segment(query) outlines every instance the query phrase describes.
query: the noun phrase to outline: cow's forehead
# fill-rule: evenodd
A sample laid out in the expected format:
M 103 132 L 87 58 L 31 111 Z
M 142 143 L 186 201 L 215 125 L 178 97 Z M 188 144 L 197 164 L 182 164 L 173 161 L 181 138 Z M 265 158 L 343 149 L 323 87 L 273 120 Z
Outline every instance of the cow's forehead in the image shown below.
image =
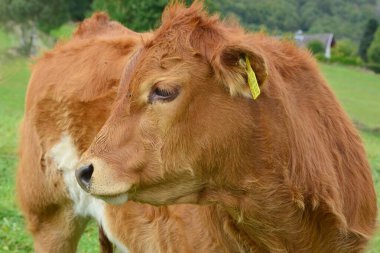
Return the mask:
M 124 73 L 123 78 L 121 81 L 122 86 L 127 85 L 131 82 L 131 79 L 135 71 L 136 71 L 137 65 L 138 62 L 142 51 L 142 48 L 138 48 L 133 54 L 127 64 L 124 70 Z
M 133 94 L 145 84 L 154 82 L 161 78 L 162 79 L 172 80 L 181 76 L 181 80 L 185 80 L 194 69 L 189 66 L 194 66 L 198 68 L 197 70 L 203 72 L 199 67 L 199 59 L 202 54 L 189 43 L 189 38 L 181 38 L 175 39 L 172 35 L 170 40 L 167 40 L 167 36 L 163 35 L 154 37 L 150 40 L 143 43 L 142 47 L 133 55 L 124 72 L 125 74 L 124 81 L 121 88 L 124 94 L 127 93 Z
M 119 92 L 123 94 L 127 93 L 132 94 L 139 90 L 143 83 L 151 82 L 161 76 L 165 72 L 177 63 L 181 61 L 183 62 L 183 58 L 174 54 L 168 54 L 158 48 L 154 47 L 148 48 L 142 48 L 138 50 L 135 54 L 130 60 L 125 69 L 123 79 L 121 83 Z
M 156 42 L 148 47 L 144 47 L 141 51 L 141 53 L 138 57 L 138 61 L 136 73 L 141 76 L 146 76 L 153 72 L 156 73 L 161 71 L 165 71 L 169 69 L 185 62 L 190 63 L 193 55 L 195 55 L 195 50 L 190 47 L 184 47 L 181 45 L 173 45 L 176 43 L 170 42 Z

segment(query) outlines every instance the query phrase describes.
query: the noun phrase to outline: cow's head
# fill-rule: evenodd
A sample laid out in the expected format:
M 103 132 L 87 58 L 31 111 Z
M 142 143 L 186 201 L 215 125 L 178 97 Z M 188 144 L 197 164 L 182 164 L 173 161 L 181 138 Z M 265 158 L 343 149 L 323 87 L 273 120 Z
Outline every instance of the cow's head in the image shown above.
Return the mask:
M 259 135 L 252 124 L 258 116 L 260 97 L 254 101 L 247 81 L 247 65 L 248 61 L 256 75 L 260 87 L 266 80 L 266 65 L 260 48 L 255 48 L 254 41 L 238 27 L 228 26 L 215 17 L 208 17 L 198 2 L 187 8 L 177 4 L 170 7 L 164 12 L 162 25 L 132 58 L 125 71 L 124 79 L 121 83 L 116 102 L 108 120 L 82 159 L 82 167 L 77 170 L 77 178 L 82 188 L 95 196 L 108 199 L 112 198 L 131 199 L 152 204 L 193 203 L 199 202 L 207 190 L 224 186 L 234 188 L 233 184 L 239 184 L 238 178 L 242 176 L 238 168 L 245 167 L 259 161 L 259 159 L 249 160 L 253 151 L 251 140 Z

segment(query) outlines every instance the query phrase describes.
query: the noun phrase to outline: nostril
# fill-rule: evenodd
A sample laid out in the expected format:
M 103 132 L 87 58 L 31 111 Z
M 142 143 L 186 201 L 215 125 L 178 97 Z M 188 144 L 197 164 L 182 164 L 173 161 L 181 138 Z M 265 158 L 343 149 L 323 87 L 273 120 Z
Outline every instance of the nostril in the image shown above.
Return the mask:
M 80 167 L 76 172 L 76 176 L 79 183 L 82 187 L 88 190 L 93 172 L 94 170 L 94 168 L 92 164 L 91 164 Z

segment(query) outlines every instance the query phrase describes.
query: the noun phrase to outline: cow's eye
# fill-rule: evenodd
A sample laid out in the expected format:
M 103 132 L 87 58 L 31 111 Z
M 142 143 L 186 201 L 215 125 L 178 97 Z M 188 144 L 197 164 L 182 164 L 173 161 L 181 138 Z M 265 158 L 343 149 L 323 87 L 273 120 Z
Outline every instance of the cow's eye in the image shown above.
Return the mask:
M 148 99 L 149 103 L 160 102 L 158 101 L 165 102 L 169 102 L 173 100 L 177 97 L 179 93 L 179 89 L 177 88 L 168 88 L 154 87 L 151 92 Z

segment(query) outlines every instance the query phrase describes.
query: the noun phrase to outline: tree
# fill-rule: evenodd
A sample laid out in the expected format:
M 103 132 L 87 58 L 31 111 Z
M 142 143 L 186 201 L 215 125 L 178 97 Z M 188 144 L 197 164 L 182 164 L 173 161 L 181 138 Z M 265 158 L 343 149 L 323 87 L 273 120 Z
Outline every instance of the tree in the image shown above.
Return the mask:
M 37 33 L 37 29 L 47 32 L 51 29 L 59 26 L 68 20 L 69 18 L 67 5 L 64 0 L 2 0 L 0 3 L 0 22 L 10 29 L 18 31 L 20 35 L 20 52 L 25 55 L 30 55 Z
M 368 20 L 377 16 L 376 7 L 376 0 L 313 0 L 241 0 L 237 1 L 231 0 L 213 0 L 212 2 L 219 7 L 219 11 L 224 15 L 228 15 L 232 13 L 241 18 L 241 23 L 247 27 L 257 29 L 258 26 L 264 24 L 272 31 L 287 32 L 294 32 L 300 29 L 306 32 L 323 33 L 333 33 L 338 39 L 347 38 L 358 43 L 358 39 L 362 34 L 362 29 Z
M 372 63 L 380 64 L 380 29 L 378 28 L 374 36 L 374 38 L 369 48 L 368 49 L 368 53 L 367 58 L 368 56 L 368 61 Z
M 90 10 L 91 8 L 91 6 L 92 0 L 68 0 L 66 2 L 68 6 L 69 16 L 70 14 L 70 19 L 73 21 L 82 21 L 85 17 L 86 12 Z
M 368 22 L 363 34 L 359 47 L 359 56 L 365 61 L 367 61 L 368 60 L 367 55 L 368 48 L 369 48 L 374 38 L 374 35 L 376 31 L 378 28 L 378 24 L 377 20 L 373 19 L 370 19 Z
M 153 28 L 157 25 L 160 18 L 163 10 L 167 3 L 167 0 L 146 0 L 142 1 L 128 0 L 95 0 L 92 4 L 92 9 L 95 11 L 107 11 L 111 18 L 117 20 L 128 27 L 136 31 L 145 31 Z

